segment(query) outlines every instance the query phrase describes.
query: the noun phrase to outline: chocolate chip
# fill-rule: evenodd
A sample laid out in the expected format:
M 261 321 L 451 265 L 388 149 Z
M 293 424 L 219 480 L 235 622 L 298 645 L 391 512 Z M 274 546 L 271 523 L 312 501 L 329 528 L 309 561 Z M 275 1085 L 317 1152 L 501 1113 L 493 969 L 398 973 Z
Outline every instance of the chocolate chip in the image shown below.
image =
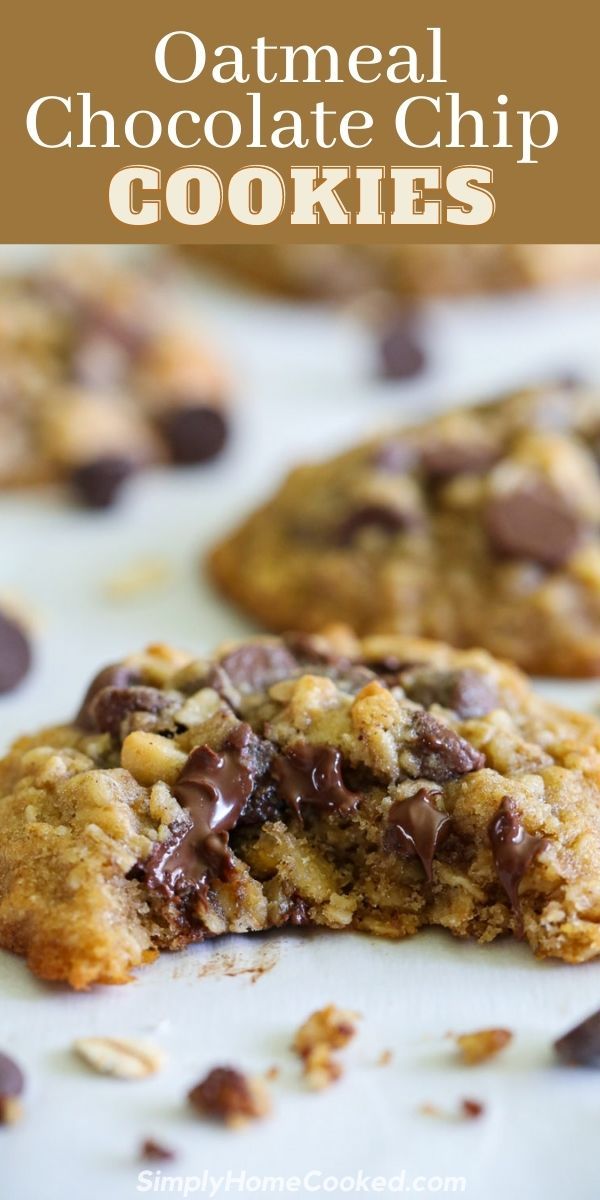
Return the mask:
M 246 724 L 235 727 L 219 753 L 204 745 L 196 747 L 191 753 L 172 791 L 188 818 L 172 828 L 170 839 L 154 846 L 148 859 L 136 866 L 131 877 L 143 879 L 147 887 L 171 898 L 203 890 L 210 872 L 226 873 L 232 860 L 228 847 L 228 834 L 237 824 L 241 814 L 252 793 L 255 781 L 253 755 L 255 736 Z
M 500 456 L 499 449 L 482 443 L 445 441 L 433 439 L 424 445 L 422 451 L 422 466 L 431 480 L 442 481 L 461 474 L 482 472 L 494 464 Z
M 228 437 L 229 429 L 227 419 L 221 409 L 202 405 L 192 406 L 180 405 L 169 410 L 161 415 L 158 422 L 160 431 L 165 439 L 172 459 L 179 464 L 191 464 L 204 462 L 217 456 L 222 450 Z
M 22 627 L 10 617 L 0 611 L 0 694 L 6 693 L 17 687 L 27 674 L 31 666 L 32 656 L 30 643 Z
M 567 1065 L 576 1065 L 600 1068 L 600 1012 L 596 1012 L 571 1030 L 555 1042 L 554 1047 L 559 1059 Z
M 445 839 L 450 831 L 451 817 L 439 809 L 434 802 L 438 793 L 421 788 L 414 796 L 394 802 L 389 812 L 386 845 L 403 856 L 415 856 L 420 859 L 428 881 L 432 881 L 432 867 L 434 856 L 438 847 Z
M 425 367 L 426 357 L 416 320 L 406 313 L 395 313 L 380 331 L 379 345 L 380 371 L 383 377 L 390 380 L 410 378 L 419 374 Z
M 315 746 L 305 743 L 289 748 L 274 758 L 271 768 L 271 773 L 285 802 L 291 806 L 301 820 L 302 818 L 302 805 L 308 805 L 324 810 L 335 811 L 341 814 L 347 814 L 356 808 L 360 799 L 360 795 L 350 791 L 345 785 L 342 772 L 342 758 L 340 752 L 332 748 Z
M 145 713 L 158 714 L 171 704 L 170 697 L 156 688 L 134 685 L 136 686 L 106 686 L 99 690 L 89 704 L 87 710 L 89 722 L 97 731 L 109 733 L 113 736 L 119 736 L 122 722 L 131 713 Z
M 265 690 L 274 683 L 298 673 L 298 662 L 291 652 L 282 643 L 252 642 L 240 646 L 221 658 L 219 665 L 226 673 L 232 684 L 242 692 L 251 693 Z
M 470 669 L 440 670 L 425 667 L 421 670 L 415 672 L 406 680 L 402 678 L 402 685 L 410 698 L 427 708 L 433 704 L 437 704 L 453 711 L 462 719 L 484 717 L 498 705 L 498 694 L 494 682 L 478 671 Z
M 125 457 L 113 456 L 103 456 L 76 466 L 71 472 L 70 482 L 77 498 L 85 507 L 96 509 L 104 509 L 113 505 L 124 483 L 134 473 L 134 466 L 131 460 Z
M 95 728 L 95 723 L 92 712 L 93 704 L 98 693 L 106 688 L 126 688 L 140 681 L 138 673 L 123 663 L 109 665 L 101 670 L 92 680 L 86 692 L 80 708 L 74 720 L 74 724 L 86 730 L 91 730 Z
M 485 527 L 492 546 L 498 554 L 513 557 L 529 558 L 547 567 L 558 567 L 565 563 L 576 548 L 583 533 L 583 522 L 564 497 L 550 485 L 540 483 L 491 498 L 485 513 Z
M 468 1098 L 462 1100 L 460 1105 L 462 1114 L 466 1119 L 479 1119 L 485 1112 L 485 1105 L 480 1101 Z
M 336 539 L 339 545 L 344 546 L 349 545 L 354 539 L 357 534 L 368 528 L 391 534 L 414 527 L 418 522 L 417 514 L 388 506 L 384 504 L 373 503 L 364 505 L 347 516 L 338 526 Z
M 412 754 L 416 760 L 418 776 L 440 783 L 454 779 L 462 775 L 481 769 L 485 764 L 485 756 L 448 726 L 439 721 L 427 712 L 419 712 L 414 716 L 412 732 L 414 741 L 411 747 Z
M 519 889 L 521 881 L 536 857 L 548 844 L 548 839 L 528 833 L 521 822 L 513 800 L 505 796 L 498 811 L 489 823 L 488 831 L 495 864 L 499 880 L 507 895 L 513 912 L 520 914 Z
M 150 1161 L 173 1161 L 177 1157 L 176 1153 L 173 1149 L 162 1144 L 151 1138 L 144 1140 L 140 1148 L 140 1158 Z
M 298 927 L 304 927 L 311 924 L 311 920 L 309 915 L 307 902 L 303 899 L 296 896 L 293 900 L 287 913 L 287 920 L 288 924 Z
M 24 1075 L 17 1063 L 5 1054 L 0 1052 L 0 1124 L 11 1123 L 19 1117 L 19 1098 L 23 1093 L 25 1085 Z

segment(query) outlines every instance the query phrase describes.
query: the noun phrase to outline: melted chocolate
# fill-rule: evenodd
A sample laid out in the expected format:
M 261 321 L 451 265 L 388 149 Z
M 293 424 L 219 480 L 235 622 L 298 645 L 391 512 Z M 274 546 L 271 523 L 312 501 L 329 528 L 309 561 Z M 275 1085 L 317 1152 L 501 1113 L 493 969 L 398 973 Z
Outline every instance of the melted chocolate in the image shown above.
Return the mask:
M 495 864 L 500 882 L 506 893 L 514 913 L 520 918 L 519 886 L 521 881 L 536 857 L 549 842 L 546 838 L 529 834 L 521 823 L 513 802 L 509 797 L 505 797 L 498 811 L 490 822 L 488 829 Z
M 432 799 L 440 793 L 420 789 L 414 796 L 394 802 L 388 814 L 389 827 L 387 844 L 403 856 L 417 856 L 422 863 L 428 882 L 432 881 L 432 865 L 437 848 L 445 839 L 450 831 L 451 817 L 437 808 Z
M 272 775 L 284 800 L 292 807 L 298 817 L 302 820 L 302 806 L 306 805 L 345 814 L 355 810 L 361 796 L 350 791 L 345 785 L 342 772 L 342 758 L 339 751 L 331 748 L 315 746 L 305 743 L 290 748 L 275 757 L 271 769 Z

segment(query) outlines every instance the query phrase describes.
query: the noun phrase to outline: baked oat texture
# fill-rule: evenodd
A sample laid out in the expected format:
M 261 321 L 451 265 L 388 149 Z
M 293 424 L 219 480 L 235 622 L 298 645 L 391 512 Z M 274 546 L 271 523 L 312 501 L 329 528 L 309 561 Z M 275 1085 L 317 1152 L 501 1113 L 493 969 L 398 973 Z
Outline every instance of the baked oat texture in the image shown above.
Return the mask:
M 145 465 L 161 461 L 190 462 L 210 458 L 221 449 L 227 434 L 226 400 L 229 386 L 226 374 L 215 355 L 199 343 L 195 331 L 186 329 L 182 314 L 173 316 L 173 290 L 151 270 L 135 271 L 92 258 L 68 259 L 28 272 L 0 277 L 0 488 L 58 480 L 68 482 L 81 500 L 97 506 L 110 502 L 124 478 Z
M 33 972 L 46 979 L 67 981 L 75 988 L 128 981 L 134 969 L 165 950 L 225 934 L 292 926 L 321 926 L 401 939 L 428 925 L 486 942 L 508 933 L 524 937 L 536 955 L 580 963 L 600 953 L 600 724 L 592 718 L 562 710 L 535 695 L 521 674 L 480 651 L 457 652 L 439 644 L 401 637 L 373 637 L 360 641 L 340 626 L 325 634 L 256 639 L 222 648 L 212 660 L 197 660 L 160 644 L 100 672 L 74 721 L 19 740 L 0 765 L 0 945 L 25 956 Z
M 595 245 L 576 244 L 399 246 L 287 245 L 236 246 L 209 244 L 184 247 L 186 253 L 217 265 L 261 289 L 283 293 L 297 298 L 344 300 L 378 290 L 404 297 L 420 297 L 464 294 L 566 284 L 595 279 L 600 276 L 600 248 Z
M 600 393 L 565 388 L 514 394 L 491 404 L 453 410 L 421 425 L 391 432 L 330 460 L 295 469 L 272 498 L 214 550 L 209 561 L 213 578 L 225 593 L 268 628 L 318 630 L 331 621 L 345 621 L 360 633 L 394 632 L 443 640 L 459 647 L 479 645 L 535 674 L 590 677 L 600 673 Z

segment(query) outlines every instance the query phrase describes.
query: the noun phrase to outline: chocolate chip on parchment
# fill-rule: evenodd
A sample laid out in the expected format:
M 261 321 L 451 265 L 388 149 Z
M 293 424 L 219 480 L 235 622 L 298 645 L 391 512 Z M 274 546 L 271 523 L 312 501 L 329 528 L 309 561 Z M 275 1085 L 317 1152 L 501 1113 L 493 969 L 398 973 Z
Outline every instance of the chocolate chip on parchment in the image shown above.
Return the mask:
M 175 1150 L 151 1138 L 144 1140 L 140 1148 L 140 1157 L 145 1160 L 152 1161 L 171 1161 L 175 1160 L 177 1156 Z
M 485 756 L 448 726 L 439 721 L 427 712 L 415 713 L 412 729 L 413 741 L 410 748 L 413 756 L 416 760 L 418 773 L 422 777 L 438 783 L 442 783 L 482 768 L 485 764 Z
M 85 729 L 94 729 L 95 723 L 92 713 L 93 704 L 98 693 L 106 688 L 126 688 L 139 682 L 139 674 L 131 668 L 122 663 L 117 663 L 106 666 L 93 678 L 85 694 L 80 708 L 74 719 L 74 724 Z
M 147 686 L 134 685 L 130 686 L 107 686 L 98 691 L 88 707 L 89 720 L 98 731 L 109 733 L 113 736 L 119 735 L 122 722 L 130 714 L 139 712 L 157 714 L 163 711 L 171 702 L 170 697 L 158 689 Z
M 188 1094 L 189 1103 L 200 1115 L 208 1117 L 234 1127 L 264 1116 L 269 1112 L 270 1106 L 267 1092 L 261 1082 L 250 1078 L 235 1068 L 228 1066 L 214 1067 Z
M 20 1098 L 25 1088 L 25 1079 L 22 1071 L 16 1062 L 7 1055 L 0 1052 L 0 1124 L 10 1124 L 18 1120 L 21 1114 Z
M 416 856 L 421 862 L 428 881 L 431 882 L 433 861 L 438 846 L 443 843 L 450 831 L 451 819 L 449 815 L 438 808 L 435 803 L 436 792 L 422 789 L 410 797 L 396 801 L 388 813 L 388 829 L 386 837 L 386 845 L 401 855 L 409 857 Z
M 486 715 L 498 705 L 498 693 L 493 681 L 478 671 L 471 669 L 444 670 L 425 667 L 410 674 L 407 680 L 401 679 L 402 685 L 410 698 L 427 708 L 434 704 L 450 709 L 463 719 L 482 717 Z
M 0 611 L 0 694 L 6 693 L 17 687 L 27 674 L 30 668 L 32 659 L 32 653 L 29 640 L 24 630 L 18 622 L 4 613 Z
M 600 1010 L 569 1031 L 554 1043 L 554 1049 L 560 1060 L 567 1065 L 587 1066 L 596 1068 L 600 1068 Z
M 500 882 L 506 893 L 514 913 L 520 915 L 519 893 L 520 883 L 536 857 L 548 844 L 548 838 L 529 834 L 521 822 L 513 800 L 505 796 L 498 811 L 489 823 L 488 832 L 495 864 Z
M 221 409 L 207 405 L 179 405 L 164 412 L 158 419 L 159 429 L 166 442 L 172 459 L 175 463 L 188 465 L 207 461 L 217 456 L 222 450 L 227 440 L 229 432 L 228 420 Z
M 413 316 L 404 312 L 395 312 L 380 329 L 379 342 L 380 374 L 386 379 L 391 380 L 411 378 L 417 375 L 425 368 L 426 356 L 418 324 Z
M 547 567 L 558 567 L 565 563 L 577 547 L 584 530 L 584 524 L 581 518 L 570 506 L 566 498 L 550 485 L 541 482 L 493 497 L 489 502 L 484 517 L 485 526 L 491 545 L 498 554 L 511 557 L 529 558 Z
M 273 758 L 271 773 L 281 795 L 302 820 L 302 805 L 309 805 L 323 810 L 336 811 L 343 815 L 353 811 L 359 803 L 360 795 L 351 791 L 346 787 L 342 772 L 342 757 L 339 751 L 329 747 L 312 745 L 305 743 L 290 747 Z
M 78 465 L 72 469 L 70 476 L 70 484 L 78 500 L 86 507 L 96 509 L 106 509 L 114 504 L 124 483 L 134 472 L 134 463 L 124 456 L 110 456 L 106 455 Z
M 418 522 L 418 517 L 416 513 L 378 503 L 370 503 L 362 506 L 348 515 L 338 526 L 336 540 L 340 546 L 350 545 L 355 536 L 366 528 L 370 528 L 391 534 L 413 528 Z
M 256 692 L 266 689 L 274 683 L 298 673 L 298 662 L 292 653 L 281 643 L 251 642 L 237 647 L 220 659 L 219 665 L 226 673 L 232 684 L 242 692 Z

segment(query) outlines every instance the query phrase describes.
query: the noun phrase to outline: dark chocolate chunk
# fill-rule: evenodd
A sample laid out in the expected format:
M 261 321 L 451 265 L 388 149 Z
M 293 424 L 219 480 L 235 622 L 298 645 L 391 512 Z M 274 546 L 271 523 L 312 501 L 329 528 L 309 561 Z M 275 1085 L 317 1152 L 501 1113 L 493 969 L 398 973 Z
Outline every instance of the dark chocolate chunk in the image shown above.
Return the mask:
M 380 371 L 384 378 L 391 380 L 415 377 L 423 370 L 426 362 L 426 356 L 419 329 L 414 317 L 404 312 L 396 312 L 386 323 L 380 331 L 379 345 Z
M 159 429 L 167 444 L 172 460 L 179 464 L 192 464 L 204 462 L 217 456 L 222 450 L 227 440 L 229 432 L 228 422 L 224 413 L 220 408 L 203 405 L 178 405 L 165 411 L 158 419 Z
M 392 534 L 414 527 L 418 520 L 417 514 L 377 503 L 365 504 L 365 505 L 349 514 L 338 526 L 336 538 L 339 545 L 344 546 L 351 544 L 356 535 L 366 528 L 370 528 Z
M 548 839 L 528 833 L 521 822 L 513 800 L 505 796 L 498 811 L 490 822 L 488 829 L 495 864 L 500 882 L 508 897 L 511 907 L 516 914 L 520 913 L 519 888 L 521 881 L 536 857 L 548 844 Z
M 19 1096 L 23 1093 L 25 1085 L 25 1079 L 22 1071 L 16 1062 L 7 1055 L 0 1051 L 0 1099 L 14 1098 Z
M 342 757 L 339 751 L 332 748 L 304 743 L 289 748 L 275 757 L 272 764 L 271 773 L 285 802 L 291 806 L 302 820 L 302 806 L 308 805 L 321 809 L 346 814 L 354 810 L 359 803 L 360 795 L 349 790 L 345 785 L 342 772 Z
M 106 732 L 118 737 L 123 720 L 131 713 L 145 713 L 158 714 L 171 704 L 171 698 L 158 689 L 146 686 L 133 685 L 131 686 L 107 686 L 98 691 L 88 706 L 88 715 L 91 725 L 100 732 Z
M 453 711 L 463 719 L 482 717 L 486 715 L 498 705 L 498 693 L 493 681 L 476 670 L 468 669 L 446 670 L 425 667 L 409 675 L 409 679 L 401 681 L 409 697 L 413 700 L 427 708 L 436 703 Z
M 431 440 L 423 446 L 421 459 L 423 467 L 430 479 L 443 481 L 460 474 L 475 473 L 481 472 L 492 466 L 500 457 L 499 449 L 483 443 Z
M 214 1067 L 206 1077 L 189 1092 L 188 1099 L 193 1108 L 202 1115 L 229 1123 L 233 1121 L 258 1115 L 256 1100 L 246 1076 L 233 1067 Z
M 413 742 L 411 749 L 417 761 L 418 776 L 440 783 L 448 781 L 470 772 L 481 769 L 485 764 L 485 756 L 448 726 L 439 721 L 426 711 L 415 714 L 413 722 Z
M 173 1161 L 177 1157 L 176 1153 L 173 1149 L 158 1142 L 152 1138 L 147 1138 L 142 1144 L 140 1148 L 140 1157 L 145 1160 L 152 1161 Z
M 485 1106 L 481 1101 L 469 1098 L 465 1098 L 461 1102 L 460 1106 L 462 1115 L 467 1119 L 477 1119 L 484 1115 L 485 1111 Z
M 439 793 L 421 788 L 414 796 L 394 802 L 387 817 L 389 827 L 386 838 L 386 845 L 404 856 L 416 856 L 420 859 L 428 881 L 432 881 L 432 867 L 434 856 L 438 847 L 445 839 L 450 831 L 451 817 L 436 807 L 434 800 Z
M 291 652 L 281 643 L 254 642 L 237 647 L 221 659 L 219 665 L 226 673 L 232 684 L 242 692 L 250 693 L 264 690 L 279 680 L 298 674 L 298 662 Z
M 287 920 L 288 924 L 298 927 L 304 927 L 311 924 L 311 920 L 309 915 L 307 902 L 303 899 L 299 897 L 295 897 L 287 913 Z
M 554 1047 L 559 1059 L 565 1064 L 600 1068 L 600 1010 L 587 1018 L 556 1041 Z
M 139 682 L 139 675 L 129 667 L 121 663 L 115 663 L 103 668 L 92 680 L 86 692 L 80 708 L 74 720 L 75 724 L 82 728 L 91 730 L 95 728 L 95 723 L 92 713 L 93 704 L 99 692 L 106 688 L 126 688 Z
M 193 749 L 172 791 L 179 803 L 186 811 L 188 819 L 172 829 L 169 840 L 154 846 L 149 858 L 135 868 L 132 877 L 143 879 L 147 887 L 172 898 L 203 890 L 210 873 L 226 874 L 231 862 L 227 836 L 236 825 L 252 793 L 255 779 L 254 770 L 253 743 L 257 740 L 247 724 L 236 726 L 219 753 L 204 744 Z
M 4 613 L 0 612 L 0 694 L 6 693 L 17 687 L 27 674 L 31 666 L 32 656 L 30 643 L 23 628 L 15 621 Z
M 498 554 L 511 557 L 529 558 L 547 567 L 558 567 L 567 561 L 576 548 L 584 531 L 584 524 L 581 518 L 569 505 L 567 499 L 551 486 L 541 483 L 496 496 L 490 500 L 485 513 L 485 526 L 491 545 Z
M 70 482 L 77 498 L 85 507 L 96 509 L 104 509 L 113 505 L 124 483 L 134 472 L 134 466 L 131 460 L 125 457 L 113 456 L 104 456 L 78 465 L 71 471 Z

